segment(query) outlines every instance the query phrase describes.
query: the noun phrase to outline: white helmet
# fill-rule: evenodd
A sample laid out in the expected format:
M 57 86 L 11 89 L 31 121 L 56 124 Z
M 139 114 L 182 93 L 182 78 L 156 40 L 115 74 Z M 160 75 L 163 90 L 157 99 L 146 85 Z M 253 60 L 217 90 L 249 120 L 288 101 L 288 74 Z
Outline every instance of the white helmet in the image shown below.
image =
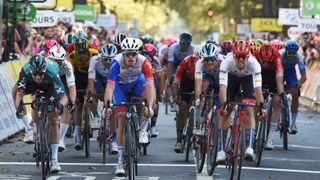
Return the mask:
M 48 55 L 49 58 L 56 61 L 64 61 L 66 59 L 67 55 L 66 51 L 65 50 L 62 46 L 58 45 L 56 45 L 51 48 L 50 49 Z
M 102 46 L 101 49 L 101 55 L 102 57 L 111 58 L 115 57 L 117 54 L 117 47 L 113 44 L 109 43 L 107 44 Z
M 126 38 L 128 37 L 124 34 L 120 33 L 116 35 L 114 39 L 114 44 L 120 46 L 121 46 L 121 42 Z
M 207 44 L 203 46 L 202 45 L 201 53 L 201 57 L 205 58 L 208 57 L 214 57 L 218 55 L 219 51 L 216 45 L 212 43 L 209 43 Z
M 135 38 L 127 37 L 129 38 L 125 38 L 121 43 L 121 49 L 124 51 L 138 51 L 140 46 L 139 45 L 139 40 Z

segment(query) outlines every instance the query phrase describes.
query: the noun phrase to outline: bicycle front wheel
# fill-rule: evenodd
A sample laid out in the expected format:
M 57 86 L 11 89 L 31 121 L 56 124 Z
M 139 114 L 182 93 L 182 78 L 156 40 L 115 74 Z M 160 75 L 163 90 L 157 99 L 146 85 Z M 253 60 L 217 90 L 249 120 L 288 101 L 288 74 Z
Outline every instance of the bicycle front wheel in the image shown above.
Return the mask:
M 195 154 L 196 158 L 195 160 L 196 162 L 197 172 L 200 173 L 202 172 L 205 160 L 206 154 L 204 151 L 204 137 L 197 137 L 196 140 L 198 144 L 197 143 L 196 147 L 197 145 Z
M 256 166 L 259 166 L 261 161 L 262 154 L 264 149 L 265 138 L 266 122 L 264 121 L 259 121 L 257 125 L 257 132 L 255 140 L 255 144 L 256 158 Z
M 283 143 L 283 148 L 286 150 L 288 150 L 288 137 L 289 121 L 288 123 L 289 119 L 288 116 L 290 115 L 287 113 L 291 112 L 285 107 L 285 109 L 282 113 L 281 118 L 281 131 Z
M 240 180 L 242 163 L 242 160 L 244 156 L 244 147 L 245 135 L 244 128 L 241 126 L 240 125 L 238 132 L 238 133 L 234 142 L 232 157 L 231 157 L 232 159 L 231 166 L 229 174 L 229 180 Z
M 129 180 L 135 180 L 136 178 L 137 167 L 135 163 L 135 156 L 136 152 L 135 147 L 136 149 L 135 135 L 132 127 L 130 123 L 129 122 L 126 126 L 126 147 L 125 147 L 127 154 L 126 152 L 127 157 L 126 162 L 126 166 L 128 177 Z
M 213 113 L 212 115 L 210 125 L 210 130 L 208 146 L 207 159 L 207 173 L 210 177 L 213 174 L 214 170 L 217 165 L 216 160 L 217 156 L 218 140 L 218 134 L 217 136 L 218 129 L 218 118 Z
M 84 121 L 83 134 L 83 142 L 84 140 L 83 144 L 85 145 L 85 150 L 86 158 L 90 157 L 90 129 L 91 131 L 89 120 L 90 122 L 90 116 L 89 111 L 87 105 L 85 105 L 84 110 L 84 119 L 83 117 Z
M 189 154 L 191 147 L 192 143 L 193 131 L 195 116 L 195 111 L 193 107 L 190 111 L 189 118 L 187 126 L 186 139 L 185 137 L 186 143 L 186 153 L 185 162 L 188 162 L 189 158 Z

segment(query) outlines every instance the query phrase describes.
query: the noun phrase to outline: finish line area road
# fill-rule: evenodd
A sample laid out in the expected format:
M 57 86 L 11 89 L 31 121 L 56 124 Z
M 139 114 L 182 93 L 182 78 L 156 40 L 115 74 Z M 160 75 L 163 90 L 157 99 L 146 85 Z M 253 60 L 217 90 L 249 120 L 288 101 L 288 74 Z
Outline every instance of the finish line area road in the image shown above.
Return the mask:
M 286 152 L 282 147 L 282 143 L 278 133 L 275 136 L 275 149 L 272 151 L 264 151 L 260 166 L 256 168 L 254 162 L 250 162 L 244 161 L 241 173 L 241 179 L 246 180 L 269 179 L 282 179 L 299 180 L 320 179 L 320 142 L 318 138 L 320 137 L 320 114 L 313 112 L 312 110 L 301 107 L 297 118 L 298 134 L 289 136 L 289 146 Z M 139 156 L 138 175 L 137 180 L 213 180 L 222 180 L 227 179 L 228 172 L 226 167 L 222 165 L 217 166 L 212 177 L 207 176 L 205 166 L 202 173 L 197 173 L 193 157 L 190 156 L 189 162 L 184 162 L 185 154 L 176 154 L 173 149 L 176 139 L 174 113 L 164 114 L 164 108 L 162 103 L 158 120 L 157 125 L 159 136 L 151 139 L 151 143 L 148 147 L 146 156 L 142 155 Z M 106 160 L 106 164 L 102 164 L 102 154 L 96 141 L 97 131 L 91 141 L 91 156 L 86 159 L 84 151 L 77 151 L 73 148 L 74 140 L 70 138 L 66 138 L 66 151 L 59 153 L 59 163 L 62 170 L 57 174 L 52 174 L 48 176 L 47 180 L 109 180 L 128 179 L 124 178 L 115 177 L 114 173 L 117 160 L 117 155 L 107 155 Z M 33 179 L 41 179 L 41 169 L 36 168 L 33 156 L 33 145 L 22 143 L 23 136 L 18 136 L 9 143 L 0 145 L 0 180 Z

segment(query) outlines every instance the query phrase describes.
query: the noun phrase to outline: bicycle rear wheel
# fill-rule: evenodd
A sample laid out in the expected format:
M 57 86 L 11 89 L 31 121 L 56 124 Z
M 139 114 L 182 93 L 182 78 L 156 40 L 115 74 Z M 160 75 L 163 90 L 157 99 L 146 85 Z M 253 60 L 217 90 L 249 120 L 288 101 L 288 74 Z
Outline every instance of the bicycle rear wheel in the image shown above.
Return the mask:
M 210 130 L 208 146 L 207 159 L 207 173 L 210 177 L 213 174 L 214 170 L 217 165 L 216 160 L 217 156 L 218 140 L 218 134 L 217 136 L 218 128 L 218 118 L 212 113 L 210 125 Z
M 135 136 L 136 136 L 130 123 L 127 123 L 126 128 L 126 147 L 125 147 L 127 154 L 126 152 L 127 157 L 126 162 L 126 166 L 128 177 L 129 180 L 136 180 L 137 166 L 135 162 L 135 156 L 136 152 L 135 147 L 136 149 Z
M 234 142 L 233 150 L 231 160 L 232 158 L 231 167 L 229 170 L 229 179 L 232 180 L 240 180 L 242 163 L 242 160 L 244 156 L 244 148 L 245 134 L 244 129 L 241 125 L 238 131 L 238 133 L 236 137 L 237 138 Z

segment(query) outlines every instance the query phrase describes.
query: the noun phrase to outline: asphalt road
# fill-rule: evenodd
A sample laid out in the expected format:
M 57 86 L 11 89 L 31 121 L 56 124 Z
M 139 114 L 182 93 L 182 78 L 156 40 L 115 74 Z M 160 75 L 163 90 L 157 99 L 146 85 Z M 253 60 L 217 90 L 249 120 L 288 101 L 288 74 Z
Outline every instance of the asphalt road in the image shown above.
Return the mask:
M 277 134 L 275 141 L 276 148 L 272 151 L 264 151 L 260 167 L 255 167 L 254 162 L 245 162 L 242 171 L 241 179 L 247 180 L 268 179 L 266 180 L 274 179 L 307 180 L 320 179 L 320 114 L 314 112 L 306 108 L 302 108 L 298 117 L 298 126 L 299 130 L 298 135 L 289 135 L 289 151 L 282 150 L 281 140 Z M 178 180 L 213 180 L 211 179 L 220 180 L 227 179 L 227 169 L 223 166 L 218 166 L 215 170 L 214 175 L 210 177 L 206 175 L 206 166 L 201 174 L 196 173 L 193 157 L 188 163 L 184 162 L 184 154 L 176 154 L 173 149 L 175 142 L 175 122 L 173 113 L 166 115 L 161 113 L 157 125 L 160 133 L 158 138 L 152 139 L 148 149 L 147 156 L 142 155 L 139 157 L 138 180 L 169 180 L 173 179 Z M 57 174 L 48 175 L 48 180 L 65 180 L 70 179 L 75 180 L 82 179 L 91 180 L 96 179 L 98 180 L 127 179 L 114 177 L 115 165 L 117 159 L 117 155 L 108 155 L 106 164 L 102 165 L 102 154 L 94 137 L 92 140 L 92 154 L 90 158 L 85 158 L 84 151 L 75 151 L 72 146 L 75 140 L 66 138 L 67 150 L 59 155 L 59 160 L 62 171 Z M 41 170 L 36 167 L 32 155 L 33 145 L 23 144 L 21 136 L 18 136 L 9 143 L 0 145 L 0 179 L 40 179 L 41 175 Z

